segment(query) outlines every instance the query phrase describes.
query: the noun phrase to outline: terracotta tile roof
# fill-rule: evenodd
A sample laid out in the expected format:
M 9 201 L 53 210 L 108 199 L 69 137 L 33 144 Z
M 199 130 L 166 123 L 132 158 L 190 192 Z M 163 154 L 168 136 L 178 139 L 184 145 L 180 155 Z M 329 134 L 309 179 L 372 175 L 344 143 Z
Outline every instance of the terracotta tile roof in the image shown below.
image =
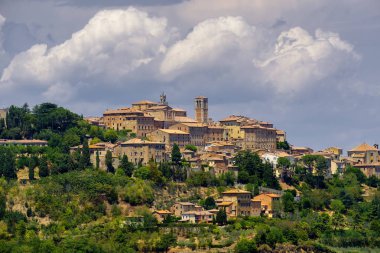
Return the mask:
M 246 194 L 251 192 L 239 189 L 230 189 L 232 190 L 228 190 L 221 193 L 224 194 Z
M 156 210 L 152 213 L 165 214 L 171 214 L 173 213 L 167 210 Z
M 233 202 L 227 201 L 224 202 L 216 204 L 219 206 L 229 206 L 233 204 Z
M 146 111 L 155 110 L 169 109 L 172 107 L 165 105 L 156 105 L 158 106 L 153 106 L 146 109 Z
M 175 121 L 178 122 L 195 123 L 198 122 L 193 119 L 189 117 L 175 116 Z
M 156 142 L 149 141 L 147 140 L 143 140 L 139 138 L 134 138 L 132 139 L 131 139 L 127 141 L 122 143 L 123 145 L 134 144 L 149 144 L 147 145 L 152 144 L 163 144 L 164 146 L 164 143 Z
M 189 135 L 189 133 L 183 132 L 185 131 L 170 129 L 159 129 L 159 131 L 160 131 L 171 134 L 178 134 Z
M 152 104 L 158 104 L 158 103 L 147 100 L 143 100 L 139 101 L 131 104 L 133 105 L 137 105 Z
M 350 150 L 348 151 L 353 152 L 357 152 L 374 151 L 378 151 L 378 149 L 376 149 L 376 148 L 372 146 L 367 144 L 368 143 L 363 143 Z

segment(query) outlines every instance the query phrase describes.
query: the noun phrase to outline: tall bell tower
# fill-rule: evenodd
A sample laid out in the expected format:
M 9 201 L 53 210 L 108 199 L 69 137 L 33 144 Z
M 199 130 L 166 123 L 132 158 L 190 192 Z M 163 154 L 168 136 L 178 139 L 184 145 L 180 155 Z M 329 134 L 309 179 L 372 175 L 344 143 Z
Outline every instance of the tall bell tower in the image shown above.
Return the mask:
M 199 96 L 195 98 L 195 117 L 197 122 L 203 123 L 207 123 L 208 121 L 208 99 L 207 97 Z

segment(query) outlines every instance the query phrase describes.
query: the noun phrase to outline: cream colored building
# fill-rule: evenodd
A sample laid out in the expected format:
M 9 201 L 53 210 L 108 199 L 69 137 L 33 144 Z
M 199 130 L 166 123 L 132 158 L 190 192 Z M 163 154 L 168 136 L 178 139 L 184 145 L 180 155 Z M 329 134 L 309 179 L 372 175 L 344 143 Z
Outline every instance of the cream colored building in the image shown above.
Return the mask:
M 253 201 L 260 201 L 261 203 L 262 208 L 262 212 L 270 218 L 271 218 L 279 211 L 278 209 L 280 204 L 280 200 L 281 196 L 277 194 L 267 193 L 263 193 L 259 195 L 254 197 L 252 200 Z
M 244 126 L 241 128 L 244 133 L 243 148 L 243 149 L 250 150 L 255 150 L 260 149 L 274 151 L 272 150 L 276 150 L 276 130 L 272 128 L 267 128 L 256 125 L 253 125 L 249 126 Z
M 145 165 L 151 160 L 152 160 L 158 163 L 167 160 L 165 147 L 164 143 L 148 141 L 135 138 L 120 144 L 120 156 L 127 155 L 129 161 L 135 164 L 135 165 L 140 164 Z
M 108 110 L 104 112 L 103 116 L 103 120 L 106 127 L 111 129 L 118 130 L 130 130 L 134 133 L 139 137 L 145 137 L 149 133 L 155 130 L 154 116 L 148 116 L 141 111 L 134 108 L 121 108 L 114 110 Z
M 379 154 L 380 152 L 377 145 L 372 146 L 367 144 L 368 143 L 363 143 L 347 152 L 349 157 L 353 162 L 353 166 L 357 168 L 360 168 L 363 173 L 368 177 L 373 175 L 379 178 L 380 178 L 380 156 Z
M 282 130 L 276 130 L 276 141 L 279 142 L 285 142 L 286 140 L 286 132 Z
M 166 144 L 166 148 L 170 149 L 175 144 L 177 144 L 180 148 L 184 148 L 186 145 L 190 144 L 190 134 L 180 130 L 170 129 L 159 129 L 155 131 L 148 134 L 147 136 L 150 141 L 164 143 Z
M 220 126 L 208 126 L 206 138 L 206 142 L 210 142 L 223 141 L 224 139 L 225 134 L 224 133 L 225 130 L 224 127 Z
M 205 146 L 205 142 L 208 130 L 206 125 L 202 123 L 180 123 L 172 126 L 168 129 L 179 130 L 188 133 L 190 136 L 190 144 L 195 146 L 199 149 L 203 149 Z
M 376 147 L 366 144 L 368 143 L 363 143 L 352 149 L 347 152 L 349 157 L 353 158 L 356 162 L 356 163 L 367 164 L 375 163 L 379 162 L 379 149 Z
M 194 204 L 190 202 L 176 202 L 170 209 L 171 213 L 178 217 L 181 217 L 182 214 L 187 212 L 194 211 L 202 211 L 203 209 L 202 207 Z
M 222 198 L 217 200 L 216 203 L 219 209 L 223 208 L 224 209 L 226 210 L 227 215 L 231 217 L 244 216 L 250 216 L 251 214 L 251 194 L 250 192 L 238 189 L 231 189 L 233 190 L 229 190 L 222 193 Z
M 167 210 L 154 210 L 156 211 L 152 211 L 154 212 L 152 213 L 155 218 L 156 218 L 159 223 L 161 223 L 170 216 L 172 215 L 172 212 L 171 212 Z

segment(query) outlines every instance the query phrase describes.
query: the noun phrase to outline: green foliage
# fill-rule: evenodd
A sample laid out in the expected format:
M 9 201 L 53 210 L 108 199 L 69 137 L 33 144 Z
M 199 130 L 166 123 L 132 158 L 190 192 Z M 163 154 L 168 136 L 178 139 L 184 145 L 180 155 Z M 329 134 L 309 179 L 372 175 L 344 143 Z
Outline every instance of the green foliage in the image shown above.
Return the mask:
M 342 201 L 338 199 L 333 199 L 335 200 L 332 200 L 330 205 L 331 209 L 335 212 L 340 213 L 345 209 L 345 207 Z
M 112 129 L 108 129 L 104 134 L 104 139 L 109 142 L 115 143 L 117 141 L 118 137 L 117 133 L 116 131 Z
M 172 148 L 171 157 L 172 162 L 177 165 L 179 165 L 181 161 L 182 156 L 178 145 L 175 143 Z
M 96 151 L 96 169 L 99 169 L 100 164 L 99 151 Z
M 195 152 L 197 152 L 197 147 L 193 145 L 189 144 L 185 146 L 185 149 L 188 150 Z
M 153 203 L 154 199 L 154 193 L 152 188 L 148 182 L 138 179 L 137 179 L 132 183 L 128 184 L 127 186 L 123 188 L 121 195 L 124 199 L 124 200 L 132 205 L 137 205 L 146 204 L 150 205 Z
M 220 226 L 227 224 L 227 215 L 225 210 L 223 209 L 221 209 L 217 212 L 216 217 L 216 223 Z
M 286 141 L 282 142 L 277 142 L 277 149 L 290 150 L 290 146 L 288 142 Z
M 79 168 L 82 169 L 88 168 L 92 166 L 90 156 L 90 151 L 88 143 L 88 141 L 86 138 L 83 140 L 83 144 L 81 156 L 79 162 Z
M 47 157 L 45 155 L 41 157 L 39 163 L 39 174 L 40 178 L 46 177 L 49 176 L 49 172 L 48 163 Z
M 210 196 L 206 198 L 204 202 L 203 207 L 207 210 L 215 209 L 217 207 L 216 204 L 216 203 L 213 197 Z
M 8 180 L 15 179 L 17 178 L 16 171 L 16 167 L 15 156 L 13 152 L 12 152 L 10 148 L 0 146 L 0 177 L 3 176 Z
M 124 154 L 121 159 L 119 167 L 124 171 L 125 175 L 129 176 L 130 177 L 132 176 L 134 169 L 134 165 L 130 162 L 129 161 L 127 155 Z
M 115 173 L 115 170 L 113 164 L 113 159 L 112 152 L 109 150 L 107 150 L 105 157 L 105 165 L 106 163 L 107 172 L 111 173 Z
M 295 208 L 295 203 L 293 194 L 289 192 L 286 192 L 282 197 L 282 207 L 284 212 L 294 212 Z
M 235 248 L 235 252 L 238 253 L 253 253 L 257 252 L 257 247 L 254 241 L 255 240 L 250 240 L 246 238 L 242 238 L 236 245 Z
M 239 169 L 238 176 L 238 183 L 250 183 L 254 184 L 258 183 L 260 186 L 264 186 L 276 189 L 280 189 L 280 187 L 277 179 L 275 178 L 273 170 L 272 165 L 268 163 L 264 163 L 257 154 L 250 151 L 241 151 L 235 156 L 234 160 L 236 165 Z

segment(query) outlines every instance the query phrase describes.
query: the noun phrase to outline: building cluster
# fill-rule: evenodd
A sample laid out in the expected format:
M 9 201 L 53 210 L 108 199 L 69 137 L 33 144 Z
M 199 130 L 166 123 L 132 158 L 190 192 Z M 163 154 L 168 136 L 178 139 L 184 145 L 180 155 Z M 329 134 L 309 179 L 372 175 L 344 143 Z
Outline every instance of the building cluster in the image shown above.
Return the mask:
M 231 189 L 222 193 L 221 198 L 216 200 L 216 204 L 217 208 L 209 210 L 206 210 L 200 206 L 190 202 L 177 202 L 168 210 L 155 210 L 153 214 L 159 222 L 163 222 L 169 216 L 174 216 L 180 219 L 180 222 L 199 223 L 210 223 L 214 221 L 219 210 L 224 210 L 228 218 L 235 218 L 239 216 L 260 216 L 264 215 L 270 218 L 278 214 L 280 202 L 281 194 L 269 193 L 262 193 L 254 197 L 253 197 L 251 192 L 238 189 Z
M 116 157 L 125 154 L 135 164 L 146 164 L 152 159 L 158 162 L 167 160 L 174 144 L 179 146 L 184 156 L 194 170 L 201 168 L 209 168 L 217 174 L 224 173 L 229 170 L 236 170 L 231 162 L 235 153 L 241 149 L 256 151 L 275 151 L 277 142 L 286 140 L 286 132 L 274 128 L 273 124 L 242 116 L 230 116 L 217 122 L 210 120 L 208 112 L 208 98 L 201 96 L 194 98 L 195 112 L 195 119 L 188 117 L 186 110 L 171 107 L 166 100 L 166 95 L 162 94 L 158 103 L 145 100 L 134 103 L 129 107 L 106 110 L 100 118 L 93 117 L 85 119 L 91 124 L 115 130 L 125 130 L 135 134 L 136 138 L 118 144 L 116 148 L 111 148 Z M 196 147 L 197 152 L 185 149 L 190 146 Z M 106 151 L 107 147 L 101 150 Z
M 100 150 L 101 162 L 107 150 L 111 150 L 115 158 L 119 157 L 124 154 L 128 156 L 129 160 L 135 164 L 146 164 L 152 159 L 157 162 L 161 162 L 170 159 L 170 153 L 174 143 L 179 146 L 184 159 L 188 161 L 191 171 L 205 170 L 217 175 L 230 171 L 237 174 L 237 169 L 234 165 L 233 158 L 239 150 L 250 150 L 259 154 L 262 159 L 272 164 L 277 176 L 281 178 L 283 171 L 276 165 L 279 158 L 286 158 L 293 164 L 300 160 L 305 154 L 322 156 L 326 159 L 328 167 L 327 175 L 343 172 L 347 164 L 360 168 L 367 175 L 374 175 L 380 177 L 380 164 L 378 147 L 363 144 L 349 151 L 347 156 L 343 156 L 342 148 L 332 147 L 317 152 L 307 147 L 290 146 L 288 150 L 277 150 L 277 143 L 286 143 L 286 131 L 274 128 L 272 123 L 261 121 L 244 116 L 231 115 L 217 122 L 209 118 L 208 109 L 208 98 L 201 96 L 194 98 L 195 114 L 195 119 L 188 117 L 186 110 L 169 106 L 165 95 L 161 94 L 159 103 L 145 100 L 134 103 L 129 107 L 107 110 L 103 113 L 103 117 L 97 118 L 93 117 L 86 119 L 89 123 L 109 129 L 130 131 L 137 137 L 122 143 L 110 145 L 102 143 L 90 147 L 93 153 Z M 189 145 L 196 147 L 197 151 L 186 149 Z

